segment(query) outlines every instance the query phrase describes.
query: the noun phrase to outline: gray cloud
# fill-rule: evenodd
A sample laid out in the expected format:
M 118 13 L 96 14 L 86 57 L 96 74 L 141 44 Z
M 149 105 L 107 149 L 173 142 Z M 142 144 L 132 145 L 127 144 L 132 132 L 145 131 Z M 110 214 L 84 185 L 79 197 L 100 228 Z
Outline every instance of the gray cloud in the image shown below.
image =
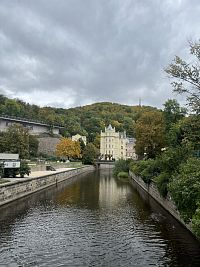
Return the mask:
M 0 93 L 13 97 L 17 97 L 29 102 L 41 105 L 50 105 L 68 107 L 100 101 L 107 101 L 131 104 L 137 104 L 140 97 L 146 105 L 161 106 L 167 98 L 173 97 L 169 81 L 163 72 L 163 68 L 172 61 L 175 54 L 187 57 L 188 39 L 198 40 L 200 35 L 199 23 L 200 3 L 196 0 L 179 0 L 175 1 L 169 0 L 162 1 L 158 0 L 123 0 L 83 0 L 36 0 L 32 1 L 22 0 L 0 0 Z

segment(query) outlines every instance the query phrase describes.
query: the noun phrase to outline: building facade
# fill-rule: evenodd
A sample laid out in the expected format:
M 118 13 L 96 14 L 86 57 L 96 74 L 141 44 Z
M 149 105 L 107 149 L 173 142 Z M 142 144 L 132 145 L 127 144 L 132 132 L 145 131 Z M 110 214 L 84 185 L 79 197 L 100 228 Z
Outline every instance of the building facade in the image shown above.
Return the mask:
M 135 149 L 135 138 L 127 138 L 126 149 L 126 156 L 127 160 L 128 158 L 132 159 L 137 160 L 138 157 L 137 156 Z
M 0 131 L 6 131 L 9 127 L 10 126 L 14 124 L 19 124 L 28 129 L 30 134 L 33 135 L 38 135 L 46 133 L 48 134 L 51 133 L 55 135 L 59 135 L 59 129 L 64 127 L 56 126 L 52 126 L 44 123 L 32 121 L 23 118 L 19 118 L 4 116 L 0 116 Z
M 74 135 L 72 137 L 72 141 L 78 141 L 80 139 L 84 142 L 85 146 L 87 142 L 86 137 L 87 136 L 82 136 L 79 134 Z
M 131 158 L 132 159 L 137 159 L 137 156 L 135 152 L 135 139 L 133 138 L 128 138 L 125 131 L 123 132 L 116 132 L 115 127 L 113 128 L 110 124 L 106 129 L 105 127 L 105 132 L 101 131 L 100 140 L 100 156 L 102 160 L 114 160 Z
M 115 131 L 115 127 L 113 128 L 110 124 L 106 129 L 105 127 L 105 132 L 101 131 L 100 142 L 100 150 L 101 158 L 105 160 L 111 159 L 110 160 L 114 159 L 116 160 L 121 158 L 125 159 L 126 157 L 126 132 L 117 132 Z

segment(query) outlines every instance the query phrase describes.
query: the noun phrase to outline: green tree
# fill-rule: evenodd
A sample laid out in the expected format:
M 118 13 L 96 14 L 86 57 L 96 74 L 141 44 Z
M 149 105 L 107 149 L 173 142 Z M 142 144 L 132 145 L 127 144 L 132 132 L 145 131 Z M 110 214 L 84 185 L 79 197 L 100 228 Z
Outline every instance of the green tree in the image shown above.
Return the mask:
M 149 112 L 144 112 L 140 117 L 135 124 L 136 144 L 136 153 L 141 157 L 143 157 L 145 153 L 147 157 L 148 158 L 155 158 L 155 156 L 161 152 L 161 150 L 165 145 L 165 127 L 163 115 L 161 111 L 147 111 Z
M 165 71 L 169 76 L 169 77 L 173 79 L 172 83 L 171 83 L 173 87 L 175 92 L 179 94 L 186 94 L 187 98 L 188 104 L 194 112 L 195 111 L 198 115 L 200 112 L 200 41 L 198 42 L 192 42 L 188 45 L 190 45 L 190 53 L 193 57 L 194 58 L 193 63 L 189 63 L 177 56 L 176 56 L 174 60 L 165 70 Z
M 168 99 L 164 104 L 164 112 L 163 112 L 166 125 L 167 130 L 169 130 L 172 125 L 173 124 L 177 122 L 184 117 L 186 113 L 186 109 L 179 106 L 181 105 L 176 101 L 178 100 L 172 99 Z
M 99 154 L 99 150 L 91 143 L 88 143 L 85 148 L 83 152 L 83 156 L 82 158 L 83 164 L 94 164 L 95 158 L 96 160 Z
M 81 137 L 78 141 L 79 141 L 81 151 L 81 155 L 83 155 L 83 151 L 84 151 L 86 145 L 85 144 L 82 139 Z
M 4 133 L 4 135 L 6 146 L 6 151 L 3 152 L 18 153 L 20 157 L 20 158 L 24 159 L 29 157 L 29 136 L 28 129 L 19 124 L 12 124 L 8 129 L 8 131 Z
M 29 135 L 29 151 L 30 157 L 36 157 L 38 152 L 38 147 L 39 143 L 38 139 L 34 136 L 33 135 Z
M 0 153 L 3 153 L 7 151 L 8 149 L 6 137 L 6 133 L 4 132 L 0 132 Z
M 20 110 L 21 112 L 20 106 L 15 100 L 11 99 L 7 99 L 5 102 L 4 108 L 3 111 L 6 115 L 15 116 L 20 116 Z

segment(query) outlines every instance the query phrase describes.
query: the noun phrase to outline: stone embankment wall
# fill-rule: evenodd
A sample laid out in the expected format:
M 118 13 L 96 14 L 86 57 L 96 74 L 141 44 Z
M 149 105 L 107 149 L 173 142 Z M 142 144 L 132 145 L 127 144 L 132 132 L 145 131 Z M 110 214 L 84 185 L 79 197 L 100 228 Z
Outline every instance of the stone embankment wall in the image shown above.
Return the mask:
M 60 140 L 60 138 L 56 137 L 38 137 L 39 144 L 38 149 L 38 153 L 43 153 L 50 156 L 55 156 L 55 153 L 56 147 Z
M 141 177 L 136 176 L 131 172 L 129 173 L 132 179 L 145 191 L 153 198 L 164 208 L 173 216 L 190 231 L 192 232 L 190 226 L 185 224 L 183 220 L 182 220 L 178 211 L 170 196 L 166 197 L 168 198 L 163 198 L 160 194 L 155 183 L 152 181 L 149 185 L 144 182 Z
M 56 173 L 51 173 L 47 175 L 41 177 L 33 178 L 24 178 L 24 180 L 17 181 L 11 182 L 4 184 L 0 184 L 0 206 L 25 196 L 27 195 L 48 187 L 52 185 L 56 184 L 74 176 L 87 172 L 95 170 L 93 166 L 83 166 L 85 167 L 75 168 L 77 169 L 68 170 Z

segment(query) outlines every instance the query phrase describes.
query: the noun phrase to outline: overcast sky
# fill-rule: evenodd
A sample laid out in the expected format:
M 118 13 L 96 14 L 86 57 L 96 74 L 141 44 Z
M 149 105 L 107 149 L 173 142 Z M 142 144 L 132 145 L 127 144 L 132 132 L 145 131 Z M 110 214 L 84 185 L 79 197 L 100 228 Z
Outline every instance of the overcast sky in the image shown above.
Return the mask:
M 163 70 L 172 60 L 176 54 L 184 58 L 188 57 L 188 40 L 200 40 L 200 0 L 194 0 L 0 0 L 0 93 L 13 98 L 19 98 L 27 102 L 42 106 L 49 105 L 57 107 L 73 107 L 98 102 L 107 101 L 133 105 L 137 104 L 140 97 L 143 104 L 161 107 L 167 98 L 174 98 L 170 82 Z

